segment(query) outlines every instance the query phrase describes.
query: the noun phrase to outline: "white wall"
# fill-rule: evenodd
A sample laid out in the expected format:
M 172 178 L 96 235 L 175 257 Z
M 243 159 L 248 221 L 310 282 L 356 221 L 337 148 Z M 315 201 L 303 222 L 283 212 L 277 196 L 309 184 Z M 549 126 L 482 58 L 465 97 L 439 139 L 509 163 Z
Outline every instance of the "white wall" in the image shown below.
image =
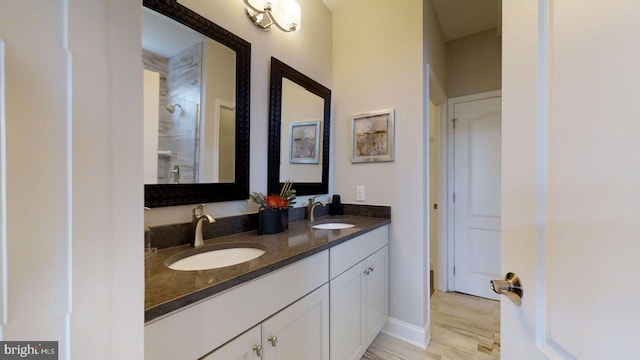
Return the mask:
M 238 0 L 217 0 L 213 1 L 181 0 L 179 2 L 251 43 L 251 84 L 250 99 L 251 103 L 250 170 L 250 191 L 267 192 L 267 154 L 268 142 L 270 57 L 275 57 L 328 88 L 332 88 L 332 52 L 331 41 L 332 25 L 331 13 L 321 0 L 297 0 L 301 7 L 302 24 L 300 30 L 294 33 L 285 33 L 277 29 L 266 32 L 259 29 L 246 16 L 243 2 Z M 192 205 L 153 209 L 146 214 L 146 221 L 152 225 L 191 221 L 191 213 Z M 257 211 L 257 207 L 248 200 L 208 204 L 205 210 L 214 217 L 220 217 L 253 212 Z M 305 198 L 299 197 L 296 206 L 305 205 Z M 331 193 L 333 186 L 330 173 L 329 193 Z
M 318 125 L 318 136 L 315 143 L 321 147 L 322 141 L 322 136 L 324 108 L 324 99 L 312 93 L 301 86 L 286 78 L 282 78 L 282 85 L 281 123 L 280 160 L 280 182 L 284 182 L 291 178 L 294 182 L 322 182 L 322 152 L 318 151 L 318 164 L 305 163 L 305 164 L 290 163 L 291 149 L 291 124 L 295 123 L 315 121 L 321 121 Z
M 444 89 L 446 92 L 446 77 L 448 73 L 446 59 L 446 45 L 432 0 L 424 0 L 423 4 L 424 52 L 425 63 L 429 64 L 434 77 Z
M 144 181 L 148 184 L 153 184 L 157 183 L 158 175 L 158 145 L 159 111 L 160 73 L 153 71 L 144 69 L 144 83 L 143 87 L 144 93 Z
M 142 129 L 142 76 L 140 37 L 130 35 L 140 33 L 141 10 L 139 3 L 127 0 L 67 1 L 5 1 L 0 16 L 0 35 L 6 42 L 6 171 L 7 184 L 6 203 L 7 283 L 2 302 L 8 306 L 2 324 L 2 340 L 58 340 L 60 359 L 139 359 L 143 357 L 143 253 L 141 243 L 143 225 L 142 208 L 143 152 Z
M 387 330 L 424 347 L 426 342 L 428 305 L 428 267 L 427 226 L 428 217 L 426 200 L 429 196 L 425 186 L 428 182 L 425 156 L 428 142 L 425 62 L 433 61 L 435 70 L 444 72 L 444 41 L 435 34 L 423 34 L 423 30 L 440 26 L 436 24 L 423 24 L 423 16 L 428 13 L 421 0 L 408 0 L 401 3 L 381 0 L 354 0 L 341 2 L 333 8 L 333 52 L 335 117 L 332 125 L 335 130 L 334 184 L 335 192 L 341 194 L 344 202 L 355 202 L 355 185 L 363 185 L 366 189 L 366 204 L 392 205 L 392 221 L 390 229 L 390 309 L 391 321 Z M 349 117 L 354 114 L 389 108 L 395 107 L 395 161 L 386 163 L 351 164 L 349 155 L 350 143 L 350 128 Z M 423 3 L 431 9 L 429 0 Z M 438 39 L 431 44 L 431 38 Z
M 449 98 L 501 89 L 501 68 L 502 64 L 501 57 L 501 36 L 497 36 L 497 29 L 490 29 L 469 36 L 451 41 L 446 43 L 446 57 L 447 61 L 446 76 L 446 91 Z

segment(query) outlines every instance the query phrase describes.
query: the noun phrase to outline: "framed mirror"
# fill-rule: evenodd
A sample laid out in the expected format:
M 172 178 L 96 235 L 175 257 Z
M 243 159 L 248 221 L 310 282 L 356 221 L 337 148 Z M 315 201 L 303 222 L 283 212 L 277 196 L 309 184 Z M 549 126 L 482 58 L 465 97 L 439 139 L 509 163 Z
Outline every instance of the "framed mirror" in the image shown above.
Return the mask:
M 298 195 L 328 194 L 330 127 L 331 91 L 327 88 L 277 59 L 271 57 L 269 142 L 268 163 L 268 193 L 279 193 L 285 181 L 291 179 Z
M 144 0 L 142 41 L 143 45 L 144 83 L 144 141 L 145 207 L 158 207 L 248 199 L 249 191 L 250 69 L 251 47 L 249 43 L 173 0 Z

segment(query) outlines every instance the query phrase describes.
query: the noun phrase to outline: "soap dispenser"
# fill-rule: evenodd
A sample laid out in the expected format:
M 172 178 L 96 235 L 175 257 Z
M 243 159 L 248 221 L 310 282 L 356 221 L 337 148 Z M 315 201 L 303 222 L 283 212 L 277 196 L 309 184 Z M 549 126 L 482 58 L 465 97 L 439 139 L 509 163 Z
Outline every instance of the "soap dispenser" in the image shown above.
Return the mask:
M 332 201 L 330 207 L 329 206 L 330 215 L 343 215 L 344 213 L 343 206 L 341 203 L 341 199 L 340 195 L 336 194 L 335 193 L 332 197 Z

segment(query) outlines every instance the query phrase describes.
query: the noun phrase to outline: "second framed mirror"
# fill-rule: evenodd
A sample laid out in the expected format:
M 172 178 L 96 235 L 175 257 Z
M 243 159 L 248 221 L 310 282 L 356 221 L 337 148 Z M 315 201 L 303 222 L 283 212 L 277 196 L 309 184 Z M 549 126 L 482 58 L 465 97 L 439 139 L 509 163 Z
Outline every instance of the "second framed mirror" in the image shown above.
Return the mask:
M 312 195 L 328 193 L 331 90 L 277 59 L 271 57 L 269 142 L 268 157 L 268 193 L 279 193 L 284 182 L 289 179 L 293 181 L 297 195 Z

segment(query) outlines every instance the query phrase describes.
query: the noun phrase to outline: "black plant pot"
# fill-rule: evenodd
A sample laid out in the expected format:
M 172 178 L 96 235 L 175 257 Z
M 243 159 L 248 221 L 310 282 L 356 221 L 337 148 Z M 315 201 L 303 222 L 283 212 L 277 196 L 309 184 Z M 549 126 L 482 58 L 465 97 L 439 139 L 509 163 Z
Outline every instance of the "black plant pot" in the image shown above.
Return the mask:
M 259 218 L 259 224 L 258 233 L 259 235 L 266 234 L 278 233 L 288 229 L 288 209 L 263 209 L 265 210 L 260 210 L 258 214 Z

